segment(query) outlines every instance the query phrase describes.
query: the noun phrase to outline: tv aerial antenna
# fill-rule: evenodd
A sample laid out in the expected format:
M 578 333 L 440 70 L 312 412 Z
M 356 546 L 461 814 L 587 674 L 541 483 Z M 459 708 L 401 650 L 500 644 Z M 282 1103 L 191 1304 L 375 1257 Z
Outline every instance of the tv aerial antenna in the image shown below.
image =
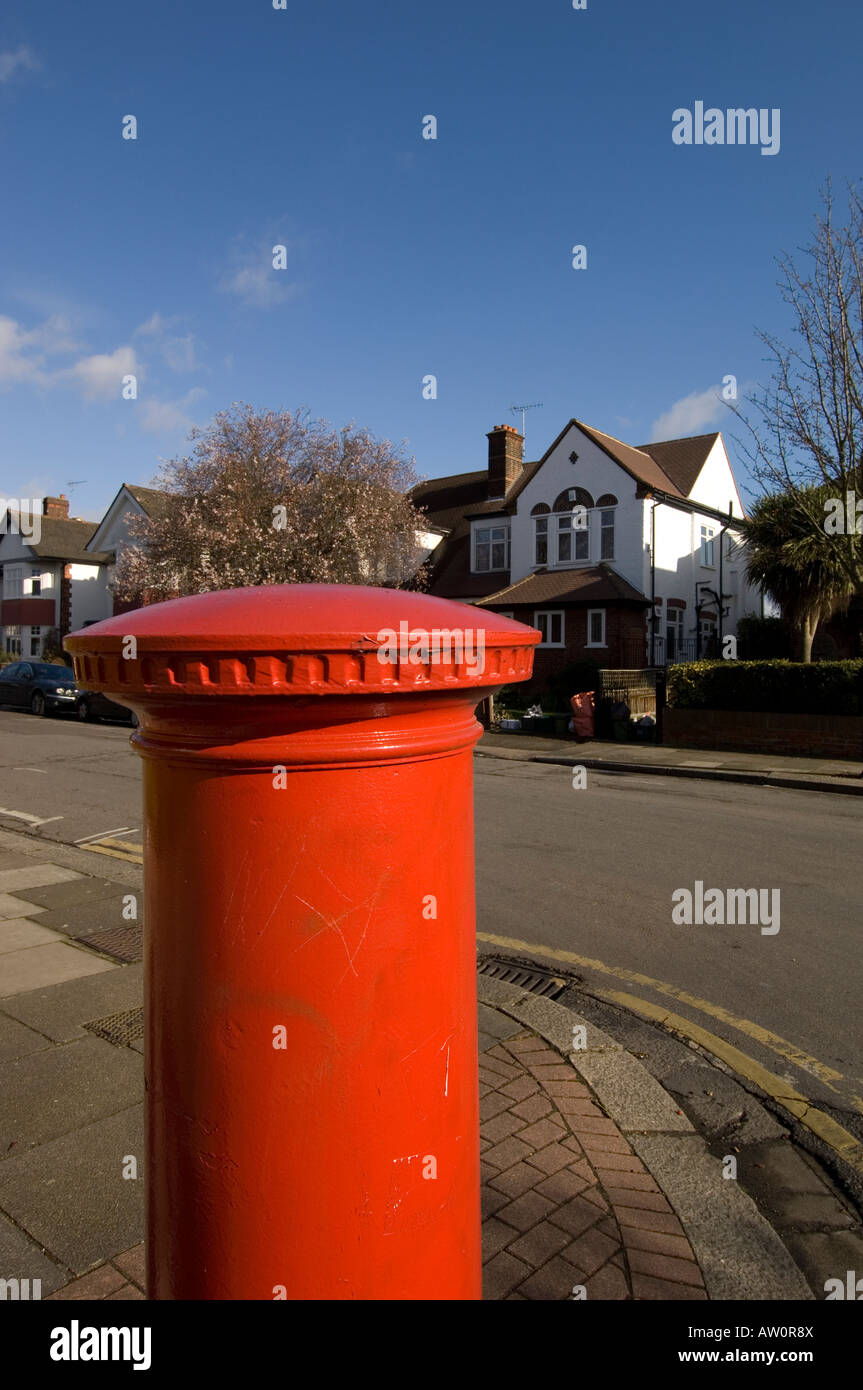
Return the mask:
M 511 413 L 521 414 L 522 420 L 522 428 L 521 432 L 524 437 L 525 431 L 525 415 L 528 410 L 542 407 L 542 402 L 519 405 L 512 405 L 510 408 Z

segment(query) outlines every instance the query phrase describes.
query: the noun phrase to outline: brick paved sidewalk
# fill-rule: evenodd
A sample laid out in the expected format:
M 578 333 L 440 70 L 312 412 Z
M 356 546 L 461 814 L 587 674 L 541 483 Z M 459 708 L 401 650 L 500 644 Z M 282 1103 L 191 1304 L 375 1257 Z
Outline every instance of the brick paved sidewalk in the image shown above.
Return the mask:
M 706 1300 L 703 1279 L 685 1232 L 654 1179 L 571 1066 L 532 1031 L 517 1029 L 517 1035 L 480 1053 L 480 1066 L 484 1299 L 564 1300 L 580 1297 L 596 1300 Z M 145 1298 L 143 1245 L 139 1245 L 47 1296 L 54 1300 L 119 1300 Z
M 145 1299 L 145 1260 L 144 1243 L 141 1244 L 90 1271 L 47 1296 L 44 1301 L 61 1300 L 124 1301 Z
M 519 1031 L 517 1036 L 494 1045 L 480 1054 L 484 1299 L 562 1300 L 571 1298 L 661 1300 L 707 1299 L 703 1279 L 685 1232 L 654 1179 L 571 1065 L 531 1031 Z

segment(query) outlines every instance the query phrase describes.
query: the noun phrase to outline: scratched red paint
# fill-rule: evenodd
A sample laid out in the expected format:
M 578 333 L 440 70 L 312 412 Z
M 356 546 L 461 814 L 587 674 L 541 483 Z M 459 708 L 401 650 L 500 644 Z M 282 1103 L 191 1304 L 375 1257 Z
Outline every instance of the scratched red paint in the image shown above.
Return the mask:
M 80 676 L 136 711 L 141 724 L 131 740 L 144 763 L 148 1263 L 151 1298 L 171 1299 L 473 1299 L 481 1297 L 472 786 L 472 748 L 480 732 L 474 706 L 496 688 L 529 677 L 537 632 L 468 606 L 399 591 L 336 586 L 275 586 L 202 595 L 143 608 L 88 628 L 66 639 Z M 456 650 L 427 662 L 380 663 L 378 634 L 403 622 L 422 630 L 469 628 L 485 644 L 482 670 Z M 135 656 L 121 655 L 127 638 L 135 637 Z

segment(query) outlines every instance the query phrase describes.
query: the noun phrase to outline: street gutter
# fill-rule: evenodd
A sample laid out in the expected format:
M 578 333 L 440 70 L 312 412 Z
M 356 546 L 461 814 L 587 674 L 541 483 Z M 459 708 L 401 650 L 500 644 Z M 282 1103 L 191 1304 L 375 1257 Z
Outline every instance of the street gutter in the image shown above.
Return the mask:
M 854 796 L 863 796 L 863 778 L 847 782 L 831 778 L 816 778 L 764 772 L 744 772 L 720 769 L 694 768 L 606 759 L 587 756 L 582 757 L 541 754 L 525 751 L 484 748 L 477 748 L 475 756 L 541 763 L 572 767 L 577 766 L 609 772 L 639 773 L 667 776 L 806 790 Z

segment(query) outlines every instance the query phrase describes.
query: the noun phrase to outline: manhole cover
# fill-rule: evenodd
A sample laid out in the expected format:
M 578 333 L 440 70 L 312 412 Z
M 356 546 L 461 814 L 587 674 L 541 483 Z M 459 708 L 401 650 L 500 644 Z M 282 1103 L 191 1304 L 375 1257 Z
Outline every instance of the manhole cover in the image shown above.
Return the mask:
M 566 988 L 569 982 L 565 979 L 548 972 L 524 966 L 515 961 L 503 958 L 485 957 L 478 963 L 478 973 L 513 984 L 527 991 L 552 999 L 558 998 Z
M 139 923 L 126 926 L 113 928 L 77 937 L 86 946 L 120 961 L 127 962 L 137 962 L 143 959 L 143 928 Z
M 85 1029 L 116 1046 L 129 1046 L 143 1040 L 143 1007 L 116 1013 L 84 1024 Z

